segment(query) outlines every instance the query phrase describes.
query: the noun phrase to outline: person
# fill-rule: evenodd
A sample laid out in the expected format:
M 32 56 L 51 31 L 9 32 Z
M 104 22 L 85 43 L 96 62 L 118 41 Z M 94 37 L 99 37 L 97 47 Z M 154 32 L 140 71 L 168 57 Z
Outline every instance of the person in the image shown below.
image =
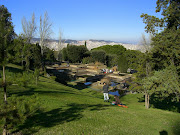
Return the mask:
M 103 82 L 103 92 L 104 98 L 104 102 L 109 102 L 109 98 L 108 91 L 109 87 L 106 82 Z
M 117 105 L 121 103 L 119 97 L 120 95 L 118 89 L 117 91 L 111 92 L 109 92 L 109 94 L 114 95 L 115 103 Z
M 114 95 L 115 103 L 117 105 L 121 103 L 118 95 Z

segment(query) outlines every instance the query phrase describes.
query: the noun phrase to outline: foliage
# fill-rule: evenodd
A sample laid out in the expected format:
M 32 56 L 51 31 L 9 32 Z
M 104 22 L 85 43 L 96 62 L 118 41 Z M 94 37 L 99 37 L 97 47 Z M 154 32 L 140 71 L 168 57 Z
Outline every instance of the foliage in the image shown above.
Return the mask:
M 83 58 L 82 63 L 85 64 L 94 63 L 95 62 L 92 57 L 88 56 L 90 57 L 87 57 Z
M 118 70 L 123 73 L 126 73 L 128 68 L 128 63 L 126 57 L 123 55 L 122 55 L 118 57 Z
M 9 72 L 7 69 L 6 74 L 6 84 L 7 86 L 14 85 L 26 87 L 31 85 L 34 84 L 35 84 L 34 77 L 34 75 L 32 73 L 25 71 L 21 73 L 17 73 Z M 2 78 L 0 78 L 1 83 L 2 82 Z
M 34 75 L 36 79 L 36 85 L 37 85 L 39 78 L 40 72 L 38 68 L 35 68 Z
M 179 15 L 180 17 L 180 7 L 179 9 L 180 4 L 179 0 L 157 0 L 156 5 L 157 3 L 156 12 L 161 12 L 162 18 L 157 18 L 157 17 L 146 14 L 142 14 L 141 17 L 142 19 L 143 17 L 143 21 L 146 25 L 145 30 L 146 28 L 146 32 L 149 32 L 153 34 L 157 33 L 160 28 L 160 30 L 167 29 L 179 29 L 180 23 L 179 25 L 180 20 Z
M 84 57 L 86 57 L 86 52 L 88 51 L 86 47 L 83 45 L 79 46 L 73 45 L 68 45 L 67 48 L 63 48 L 62 52 L 63 54 L 63 58 L 64 60 L 68 60 L 73 63 L 80 62 L 81 62 Z
M 118 64 L 117 60 L 118 62 L 117 55 L 113 54 L 107 54 L 106 57 L 106 64 L 108 67 L 112 67 L 116 65 L 118 65 Z
M 23 124 L 27 118 L 33 115 L 39 108 L 38 96 L 36 95 L 35 95 L 28 97 L 25 96 L 17 97 L 13 95 L 14 96 L 9 97 L 8 100 L 8 104 L 5 104 L 5 101 L 4 103 L 1 97 L 0 102 L 0 125 L 2 126 L 1 129 L 6 123 L 8 129 L 10 133 L 11 132 L 19 126 L 17 125 Z
M 49 49 L 48 47 L 44 47 L 44 51 L 43 56 L 45 61 L 51 61 L 51 62 L 55 61 L 55 59 L 54 50 Z
M 14 49 L 13 49 L 15 53 L 14 63 L 15 62 L 20 63 L 21 61 L 23 67 L 25 63 L 25 66 L 27 70 L 30 68 L 34 68 L 38 67 L 37 68 L 41 66 L 41 49 L 39 45 L 40 44 L 31 44 L 26 42 L 26 39 L 25 39 L 20 36 L 18 38 L 14 40 Z
M 168 104 L 174 102 L 179 102 L 180 92 L 180 83 L 178 75 L 176 69 L 173 65 L 170 66 L 164 69 L 159 71 L 155 71 L 154 75 L 150 77 L 148 77 L 142 80 L 143 87 L 149 95 L 153 96 L 154 98 L 151 98 L 150 101 L 154 99 L 156 97 L 155 101 L 165 101 L 166 99 L 166 104 Z
M 152 59 L 154 63 L 153 69 L 157 70 L 162 69 L 163 69 L 168 66 L 172 64 L 174 64 L 177 68 L 179 76 L 180 74 L 180 45 L 179 47 L 180 41 L 180 29 L 176 30 L 166 30 L 158 34 L 152 39 L 154 47 L 153 47 L 151 55 Z
M 9 13 L 7 8 L 5 7 L 3 6 L 5 5 L 0 5 L 0 32 L 1 32 L 0 37 L 0 64 L 6 64 L 9 60 L 10 58 L 11 60 L 12 48 L 12 44 L 15 34 L 13 28 L 13 26 L 11 18 L 11 13 Z
M 180 41 L 180 35 L 179 37 L 180 31 L 180 17 L 179 19 L 180 13 L 180 1 L 178 0 L 157 0 L 156 5 L 157 3 L 156 12 L 161 12 L 162 18 L 158 18 L 154 16 L 152 16 L 145 14 L 140 15 L 143 19 L 143 20 L 146 25 L 146 32 L 148 32 L 154 34 L 154 36 L 152 39 L 152 44 L 153 48 L 151 50 L 146 56 L 145 67 L 146 65 L 146 76 L 147 78 L 145 80 L 146 82 L 144 86 L 145 87 L 145 91 L 150 90 L 152 91 L 152 89 L 156 90 L 158 92 L 154 92 L 154 95 L 159 98 L 156 99 L 159 100 L 166 99 L 163 101 L 168 102 L 173 100 L 171 99 L 179 98 L 179 83 L 179 79 L 178 75 L 180 75 L 180 49 L 179 45 Z M 154 75 L 152 77 L 151 74 L 155 71 Z M 174 74 L 175 78 L 172 76 Z M 146 84 L 147 84 L 148 87 L 146 87 Z
M 68 61 L 68 59 L 67 48 L 63 48 L 62 51 L 62 56 L 64 61 Z
M 95 50 L 91 51 L 91 56 L 94 61 L 99 61 L 97 62 L 105 63 L 106 61 L 106 52 L 102 50 Z
M 139 66 L 141 66 L 143 63 L 144 57 L 145 59 L 145 54 L 137 50 L 126 50 L 124 54 L 125 58 L 126 57 L 128 64 L 128 66 L 129 68 L 138 70 Z
M 112 54 L 112 55 L 116 54 L 118 56 L 123 54 L 126 50 L 126 48 L 121 45 L 111 45 L 113 46 L 109 45 L 103 45 L 105 46 L 101 46 L 93 49 L 91 50 L 103 50 L 108 54 Z
M 158 93 L 159 96 L 163 96 L 160 98 L 171 96 L 171 94 L 175 95 L 174 99 L 175 98 L 179 98 L 180 92 L 179 80 L 176 69 L 174 66 L 170 66 L 165 69 L 159 71 L 155 71 L 154 75 L 150 77 L 146 78 L 142 80 L 144 89 L 148 90 L 149 94 L 156 93 Z M 179 101 L 179 99 L 175 99 L 178 101 Z

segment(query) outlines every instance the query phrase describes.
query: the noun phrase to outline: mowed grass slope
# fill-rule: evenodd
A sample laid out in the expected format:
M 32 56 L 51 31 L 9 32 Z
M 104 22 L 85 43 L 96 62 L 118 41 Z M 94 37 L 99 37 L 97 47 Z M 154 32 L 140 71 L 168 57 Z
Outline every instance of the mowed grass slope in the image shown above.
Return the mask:
M 80 90 L 60 84 L 48 78 L 40 77 L 39 86 L 33 85 L 27 88 L 21 88 L 16 86 L 12 86 L 8 88 L 9 96 L 13 95 L 20 96 L 31 96 L 35 94 L 38 94 L 41 109 L 35 114 L 31 117 L 26 120 L 24 124 L 18 128 L 23 131 L 27 134 L 48 135 L 112 135 L 157 135 L 161 134 L 176 135 L 180 135 L 180 114 L 173 112 L 150 108 L 151 109 L 145 109 L 143 102 L 139 102 L 139 99 L 143 96 L 140 94 L 130 94 L 125 96 L 121 98 L 122 103 L 126 104 L 129 108 L 124 108 L 110 105 L 110 104 L 103 101 L 103 93 L 98 93 L 89 89 L 84 89 Z M 1 91 L 2 94 L 2 88 Z

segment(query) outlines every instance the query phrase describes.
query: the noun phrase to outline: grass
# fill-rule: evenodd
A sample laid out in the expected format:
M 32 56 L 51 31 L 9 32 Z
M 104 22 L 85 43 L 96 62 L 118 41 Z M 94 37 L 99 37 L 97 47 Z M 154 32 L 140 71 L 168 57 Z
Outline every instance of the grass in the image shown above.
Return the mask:
M 25 134 L 46 135 L 111 135 L 109 134 L 118 135 L 173 135 L 180 135 L 180 114 L 173 112 L 150 108 L 145 110 L 144 103 L 138 100 L 142 98 L 142 94 L 131 94 L 124 96 L 120 99 L 122 102 L 128 106 L 128 108 L 124 108 L 110 105 L 110 103 L 103 102 L 103 94 L 95 91 L 93 91 L 87 88 L 79 90 L 75 88 L 66 86 L 58 83 L 50 79 L 41 76 L 38 86 L 34 85 L 24 88 L 14 86 L 8 87 L 8 96 L 14 95 L 19 96 L 31 96 L 35 94 L 38 94 L 41 109 L 26 120 L 23 124 L 18 127 L 18 129 L 25 132 Z M 0 93 L 3 93 L 1 88 Z M 112 96 L 110 100 L 113 100 Z

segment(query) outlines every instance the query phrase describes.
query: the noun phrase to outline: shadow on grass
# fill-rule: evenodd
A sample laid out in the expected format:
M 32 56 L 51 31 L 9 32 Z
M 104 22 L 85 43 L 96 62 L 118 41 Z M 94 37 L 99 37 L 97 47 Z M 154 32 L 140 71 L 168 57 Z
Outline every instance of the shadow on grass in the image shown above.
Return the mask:
M 163 130 L 159 132 L 159 135 L 168 135 L 168 132 L 165 130 Z
M 88 88 L 88 86 L 83 83 L 79 82 L 78 81 L 76 85 L 67 84 L 68 87 L 71 87 L 76 89 L 81 90 Z M 90 86 L 90 85 L 89 84 L 89 86 Z
M 180 135 L 180 120 L 176 121 L 176 122 L 173 127 L 173 131 L 174 135 Z
M 93 105 L 87 104 L 79 104 L 74 103 L 70 104 L 67 105 L 62 108 L 57 108 L 47 112 L 42 110 L 37 111 L 34 115 L 30 117 L 25 121 L 23 125 L 19 126 L 18 130 L 15 132 L 22 131 L 24 134 L 29 135 L 33 134 L 37 132 L 40 130 L 40 128 L 48 128 L 61 124 L 69 122 L 78 120 L 82 118 L 83 116 L 82 112 L 87 109 L 87 110 L 92 111 L 100 110 L 104 110 L 110 105 L 97 104 Z
M 180 102 L 174 101 L 173 102 L 171 97 L 172 96 L 170 96 L 166 98 L 159 97 L 158 95 L 152 94 L 150 97 L 150 107 L 156 108 L 164 110 L 170 110 L 168 111 L 179 112 L 180 114 Z M 145 102 L 145 100 L 144 96 L 140 97 L 138 99 L 139 101 L 137 102 Z
M 6 66 L 6 70 L 9 70 L 10 72 L 17 73 L 22 73 L 24 71 L 22 69 L 14 68 L 15 67 Z
M 14 91 L 10 91 L 8 94 L 9 96 L 13 95 L 22 96 L 31 96 L 35 94 L 40 94 L 49 95 L 50 94 L 51 95 L 56 94 L 54 95 L 59 94 L 78 94 L 76 93 L 71 91 L 60 89 L 62 90 L 57 89 L 53 91 L 53 90 L 48 91 L 44 90 L 35 90 L 37 89 L 33 87 L 29 87 L 28 90 L 24 90 L 20 91 L 21 90 L 17 91 L 19 90 Z
M 173 134 L 174 135 L 180 135 L 180 121 L 176 121 L 173 126 L 172 128 Z M 168 132 L 165 130 L 163 130 L 159 132 L 159 135 L 168 135 Z

